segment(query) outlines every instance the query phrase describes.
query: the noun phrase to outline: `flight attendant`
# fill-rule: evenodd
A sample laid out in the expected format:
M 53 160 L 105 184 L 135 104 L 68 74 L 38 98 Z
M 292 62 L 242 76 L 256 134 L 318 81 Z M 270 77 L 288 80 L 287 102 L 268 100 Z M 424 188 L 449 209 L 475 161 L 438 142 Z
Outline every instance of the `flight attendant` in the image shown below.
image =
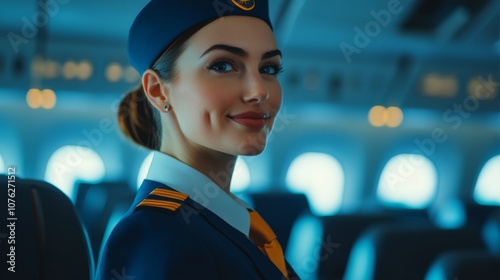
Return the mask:
M 153 0 L 139 13 L 130 30 L 128 46 L 131 63 L 142 75 L 142 85 L 126 95 L 120 104 L 119 121 L 123 133 L 138 144 L 155 151 L 149 171 L 138 192 L 131 208 L 114 229 L 101 252 L 97 270 L 97 279 L 299 279 L 285 259 L 278 240 L 264 220 L 254 211 L 230 192 L 230 184 L 235 161 L 239 155 L 257 155 L 263 151 L 282 101 L 282 91 L 277 77 L 281 70 L 282 55 L 277 46 L 269 17 L 267 0 Z

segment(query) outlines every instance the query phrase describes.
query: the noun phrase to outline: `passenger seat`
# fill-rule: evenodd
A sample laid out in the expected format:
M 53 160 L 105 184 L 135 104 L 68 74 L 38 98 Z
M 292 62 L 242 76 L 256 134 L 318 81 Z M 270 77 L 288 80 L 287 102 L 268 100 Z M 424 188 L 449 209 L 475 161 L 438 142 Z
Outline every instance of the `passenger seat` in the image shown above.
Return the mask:
M 9 182 L 7 176 L 0 174 L 0 199 L 2 207 L 0 217 L 3 224 L 0 233 L 0 263 L 2 263 L 2 269 L 0 273 L 0 279 L 40 279 L 63 280 L 71 279 L 80 280 L 88 280 L 93 278 L 94 272 L 94 261 L 86 231 L 70 199 L 56 187 L 46 182 L 33 180 L 26 180 L 16 177 L 15 181 Z M 13 267 L 14 272 L 9 271 L 7 267 Z

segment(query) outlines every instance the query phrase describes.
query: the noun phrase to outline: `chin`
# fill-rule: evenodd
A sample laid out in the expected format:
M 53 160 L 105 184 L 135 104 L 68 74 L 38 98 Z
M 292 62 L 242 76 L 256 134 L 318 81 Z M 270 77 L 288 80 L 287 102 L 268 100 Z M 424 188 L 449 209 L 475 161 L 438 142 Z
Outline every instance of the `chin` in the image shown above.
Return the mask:
M 261 154 L 264 150 L 264 148 L 260 149 L 256 149 L 252 151 L 249 151 L 249 153 L 241 154 L 238 155 L 245 156 L 255 156 Z
M 236 154 L 244 156 L 248 156 L 257 155 L 261 154 L 264 150 L 266 146 L 266 141 L 242 141 L 236 148 Z

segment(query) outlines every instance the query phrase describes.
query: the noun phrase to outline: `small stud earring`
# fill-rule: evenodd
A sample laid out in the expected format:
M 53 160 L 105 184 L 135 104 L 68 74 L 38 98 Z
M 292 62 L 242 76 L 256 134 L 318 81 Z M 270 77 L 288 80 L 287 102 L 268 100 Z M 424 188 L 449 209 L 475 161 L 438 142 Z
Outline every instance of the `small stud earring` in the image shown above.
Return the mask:
M 165 112 L 169 112 L 171 109 L 171 105 L 169 104 L 165 104 L 164 109 Z

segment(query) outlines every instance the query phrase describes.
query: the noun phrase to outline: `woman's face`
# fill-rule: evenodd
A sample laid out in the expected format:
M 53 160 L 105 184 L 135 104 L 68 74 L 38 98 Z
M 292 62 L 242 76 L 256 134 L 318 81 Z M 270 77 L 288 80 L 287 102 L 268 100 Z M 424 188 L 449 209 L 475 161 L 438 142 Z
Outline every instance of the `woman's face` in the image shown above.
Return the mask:
M 184 52 L 179 57 L 176 65 L 177 75 L 169 86 L 169 103 L 171 104 L 183 138 L 196 149 L 205 148 L 233 155 L 252 155 L 261 153 L 265 147 L 270 132 L 282 101 L 282 91 L 276 75 L 280 72 L 281 58 L 273 33 L 265 22 L 257 18 L 241 16 L 229 16 L 217 20 L 207 25 L 191 37 Z

